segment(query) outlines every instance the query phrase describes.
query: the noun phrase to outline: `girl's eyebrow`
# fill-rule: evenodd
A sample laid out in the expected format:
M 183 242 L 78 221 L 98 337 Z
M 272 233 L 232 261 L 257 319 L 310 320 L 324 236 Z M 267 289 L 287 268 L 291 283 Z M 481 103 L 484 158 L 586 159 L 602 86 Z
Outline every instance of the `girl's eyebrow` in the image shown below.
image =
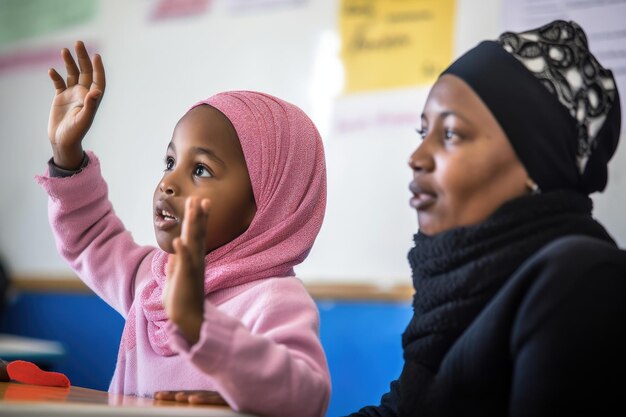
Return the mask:
M 217 155 L 213 150 L 205 148 L 199 147 L 194 147 L 190 149 L 195 155 L 199 154 L 207 156 L 210 159 L 224 166 L 226 166 L 225 162 L 220 158 Z M 175 146 L 173 142 L 168 143 L 168 150 L 173 150 L 171 151 L 176 152 Z
M 225 162 L 220 158 L 217 155 L 213 150 L 205 148 L 199 147 L 195 147 L 191 150 L 196 154 L 202 154 L 206 156 L 212 160 L 224 166 L 226 166 Z

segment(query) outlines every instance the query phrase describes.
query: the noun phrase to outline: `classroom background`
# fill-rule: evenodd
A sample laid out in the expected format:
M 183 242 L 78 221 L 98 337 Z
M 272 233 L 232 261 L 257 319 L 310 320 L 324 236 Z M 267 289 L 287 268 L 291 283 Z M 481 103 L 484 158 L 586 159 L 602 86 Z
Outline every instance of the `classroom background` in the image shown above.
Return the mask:
M 58 255 L 47 220 L 46 196 L 32 178 L 44 171 L 51 152 L 47 134 L 48 113 L 54 92 L 46 71 L 53 66 L 65 74 L 59 55 L 62 47 L 73 49 L 74 40 L 84 40 L 89 51 L 103 55 L 108 88 L 84 146 L 98 154 L 115 210 L 139 243 L 155 245 L 152 222 L 152 193 L 162 173 L 164 153 L 176 122 L 194 102 L 224 90 L 257 90 L 276 95 L 301 107 L 316 123 L 324 140 L 328 174 L 328 202 L 325 222 L 310 256 L 296 270 L 321 308 L 321 336 L 331 371 L 333 394 L 327 416 L 338 416 L 377 402 L 402 369 L 400 336 L 411 316 L 411 278 L 406 256 L 417 228 L 416 214 L 408 205 L 411 174 L 406 161 L 419 142 L 420 111 L 430 86 L 448 63 L 481 40 L 496 38 L 502 31 L 531 28 L 557 18 L 575 20 L 584 27 L 598 59 L 615 73 L 619 88 L 626 86 L 626 1 L 576 0 L 41 0 L 0 0 L 0 177 L 4 179 L 0 196 L 0 260 L 11 281 L 0 317 L 0 333 L 57 341 L 64 351 L 50 359 L 49 368 L 66 373 L 74 385 L 106 390 L 113 372 L 123 319 L 85 288 Z M 621 144 L 609 167 L 609 186 L 605 193 L 593 195 L 595 214 L 622 247 L 626 245 L 626 222 L 623 215 L 626 198 L 626 145 Z

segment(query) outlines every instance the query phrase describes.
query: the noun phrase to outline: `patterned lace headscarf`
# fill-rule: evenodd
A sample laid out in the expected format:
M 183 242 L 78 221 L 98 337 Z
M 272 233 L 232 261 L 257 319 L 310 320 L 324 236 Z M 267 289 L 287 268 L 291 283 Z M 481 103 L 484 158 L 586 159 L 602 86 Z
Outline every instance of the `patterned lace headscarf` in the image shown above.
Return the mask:
M 498 40 L 506 51 L 510 53 L 522 63 L 566 108 L 577 123 L 578 139 L 577 165 L 581 173 L 585 171 L 586 164 L 594 149 L 598 132 L 605 122 L 609 110 L 615 101 L 616 95 L 616 84 L 611 72 L 601 66 L 589 50 L 587 38 L 581 27 L 574 22 L 556 21 L 537 29 L 520 33 L 506 32 L 501 35 Z
M 586 194 L 604 189 L 607 182 L 607 165 L 617 146 L 620 130 L 621 112 L 617 87 L 611 71 L 603 67 L 590 51 L 586 35 L 577 23 L 557 20 L 539 28 L 518 33 L 505 32 L 495 41 L 484 41 L 456 61 L 444 72 L 460 77 L 477 93 L 498 120 L 531 178 L 545 191 L 556 189 L 572 189 Z

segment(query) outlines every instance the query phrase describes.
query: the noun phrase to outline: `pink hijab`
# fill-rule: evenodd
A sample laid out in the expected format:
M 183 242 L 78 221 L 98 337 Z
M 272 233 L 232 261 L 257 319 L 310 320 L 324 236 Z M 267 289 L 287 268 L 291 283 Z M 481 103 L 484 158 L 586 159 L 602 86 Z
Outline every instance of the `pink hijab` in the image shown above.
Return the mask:
M 326 203 L 326 172 L 322 140 L 314 124 L 304 112 L 294 105 L 267 94 L 248 91 L 234 91 L 217 94 L 192 106 L 209 105 L 219 110 L 230 120 L 238 135 L 245 158 L 257 207 L 257 211 L 248 229 L 234 240 L 211 252 L 205 258 L 205 294 L 264 278 L 294 276 L 294 267 L 306 258 L 322 225 Z M 152 264 L 153 279 L 140 292 L 138 300 L 148 321 L 148 334 L 153 350 L 164 357 L 175 353 L 168 348 L 168 337 L 163 328 L 167 318 L 161 302 L 166 277 L 165 272 L 169 254 L 159 250 L 154 256 Z M 135 309 L 131 309 L 122 338 L 124 351 L 135 345 Z

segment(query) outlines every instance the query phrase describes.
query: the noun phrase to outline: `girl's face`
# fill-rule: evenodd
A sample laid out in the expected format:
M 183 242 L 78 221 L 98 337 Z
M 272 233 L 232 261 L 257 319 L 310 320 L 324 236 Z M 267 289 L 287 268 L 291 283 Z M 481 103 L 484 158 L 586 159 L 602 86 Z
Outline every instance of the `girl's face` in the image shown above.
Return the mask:
M 432 235 L 452 228 L 480 223 L 505 202 L 528 193 L 526 184 L 528 174 L 516 155 L 505 134 L 493 115 L 475 92 L 463 81 L 454 75 L 446 74 L 441 77 L 433 87 L 427 99 L 422 117 L 422 142 L 410 157 L 409 163 L 414 175 L 409 187 L 413 195 L 409 203 L 417 211 L 420 230 L 423 234 Z
M 158 245 L 166 252 L 173 253 L 172 240 L 180 235 L 186 198 L 192 196 L 210 199 L 210 204 L 206 240 L 207 253 L 231 241 L 247 230 L 256 212 L 256 206 L 249 176 L 242 149 L 236 131 L 228 119 L 219 111 L 209 105 L 201 105 L 192 109 L 178 122 L 166 153 L 164 174 L 154 193 L 154 226 Z

